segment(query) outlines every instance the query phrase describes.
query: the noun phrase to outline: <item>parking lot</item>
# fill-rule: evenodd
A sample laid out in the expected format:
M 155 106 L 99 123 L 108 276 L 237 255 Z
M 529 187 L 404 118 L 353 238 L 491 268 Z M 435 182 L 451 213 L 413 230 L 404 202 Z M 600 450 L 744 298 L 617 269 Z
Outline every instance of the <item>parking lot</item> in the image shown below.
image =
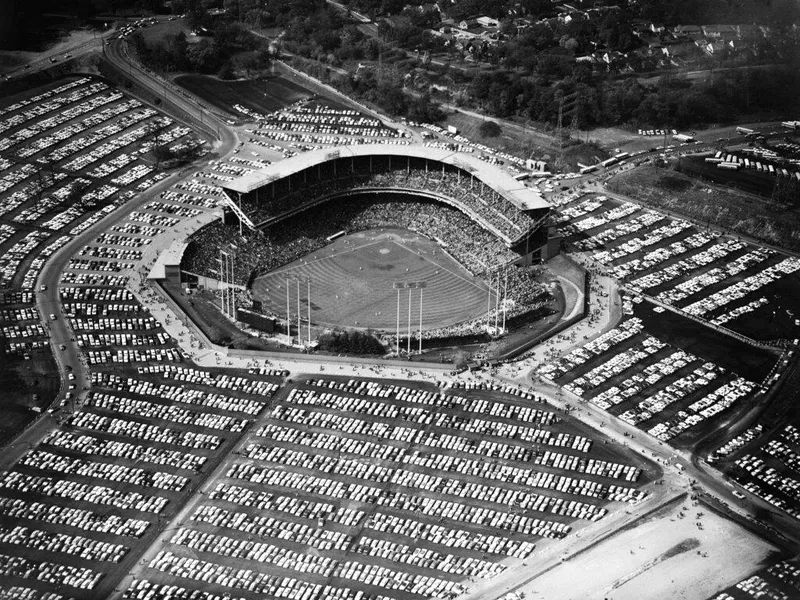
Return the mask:
M 25 97 L 9 98 L 0 110 L 0 188 L 5 199 L 0 214 L 5 222 L 0 228 L 0 287 L 7 291 L 3 305 L 8 308 L 0 317 L 7 353 L 12 358 L 7 366 L 25 379 L 30 370 L 45 379 L 55 374 L 46 325 L 33 326 L 41 318 L 35 306 L 36 281 L 46 261 L 71 240 L 137 193 L 148 188 L 168 173 L 155 171 L 150 152 L 154 144 L 196 145 L 201 142 L 186 128 L 101 81 L 90 77 L 70 77 L 40 88 Z M 18 406 L 37 411 L 46 409 L 56 390 L 35 389 L 30 384 L 12 400 Z M 89 266 L 96 255 L 76 258 L 75 267 Z M 20 414 L 12 422 L 20 424 L 31 419 L 36 413 Z M 101 260 L 90 266 L 102 268 Z
M 567 246 L 592 272 L 609 274 L 622 282 L 624 292 L 624 319 L 613 329 L 544 365 L 539 373 L 573 393 L 663 441 L 685 446 L 712 428 L 717 416 L 735 407 L 741 410 L 762 398 L 779 376 L 790 350 L 784 350 L 783 338 L 794 338 L 800 328 L 778 328 L 774 323 L 776 295 L 792 287 L 787 284 L 796 282 L 800 259 L 760 247 L 677 218 L 598 194 L 575 194 L 566 197 L 557 209 Z M 762 342 L 775 344 L 772 350 Z M 759 330 L 755 339 L 748 336 Z
M 155 549 L 124 597 L 137 598 L 177 585 L 186 589 L 175 597 L 188 597 L 190 590 L 202 588 L 207 598 L 230 596 L 248 598 L 266 594 L 288 597 L 393 598 L 455 597 L 463 590 L 463 577 L 486 578 L 503 571 L 507 559 L 525 559 L 543 538 L 561 538 L 569 533 L 576 521 L 596 521 L 622 503 L 636 503 L 644 497 L 638 488 L 651 478 L 615 447 L 606 445 L 582 426 L 531 395 L 515 390 L 475 391 L 342 378 L 306 379 L 283 389 L 226 466 L 193 505 L 186 519 Z
M 128 289 L 131 272 L 146 274 L 159 235 L 215 210 L 221 198 L 215 184 L 267 163 L 235 154 L 212 162 L 98 233 L 69 258 L 59 280 L 58 301 L 81 354 L 80 364 L 69 366 L 65 385 L 75 389 L 72 369 L 89 369 L 91 390 L 69 389 L 67 399 L 53 414 L 59 424 L 0 476 L 0 550 L 4 581 L 21 595 L 45 592 L 70 597 L 106 597 L 130 571 L 137 576 L 124 595 L 143 598 L 153 586 L 178 584 L 211 596 L 282 589 L 299 599 L 314 591 L 328 597 L 355 597 L 360 589 L 370 589 L 374 597 L 414 598 L 458 593 L 465 576 L 489 577 L 503 570 L 502 559 L 523 560 L 541 539 L 562 539 L 576 524 L 600 520 L 610 508 L 643 499 L 640 488 L 654 476 L 623 456 L 617 447 L 599 443 L 591 430 L 559 414 L 539 400 L 512 393 L 402 387 L 380 390 L 373 384 L 330 380 L 308 381 L 281 391 L 280 402 L 264 410 L 285 374 L 259 368 L 250 373 L 202 370 L 188 364 L 182 350 L 138 300 L 154 293 L 144 286 Z M 142 183 L 125 180 L 129 190 L 109 190 L 116 172 L 147 163 L 133 148 L 144 140 L 139 119 L 160 118 L 129 105 L 137 119 L 119 120 L 99 138 L 76 130 L 69 138 L 69 154 L 57 143 L 36 150 L 53 153 L 92 185 L 94 176 L 104 178 L 92 202 L 112 202 L 97 210 L 63 216 L 40 213 L 29 196 L 7 215 L 34 229 L 8 232 L 7 277 L 18 277 L 25 260 L 37 260 L 53 241 L 53 253 L 132 195 Z M 31 290 L 7 315 L 9 331 L 47 341 Z M 190 512 L 166 533 L 164 529 L 191 497 Z M 12 193 L 32 176 L 14 178 L 18 168 L 9 164 Z M 92 104 L 91 111 L 126 99 L 112 90 L 109 102 Z M 52 237 L 39 236 L 44 222 L 59 227 Z M 135 562 L 156 539 L 163 539 L 134 570 Z M 244 434 L 248 438 L 237 454 L 226 457 Z M 210 482 L 203 482 L 224 459 L 224 469 Z M 200 341 L 189 337 L 177 341 L 198 349 Z M 251 566 L 233 572 L 232 559 Z M 206 495 L 192 495 L 202 483 Z M 199 558 L 187 561 L 187 550 Z
M 515 388 L 475 389 L 338 377 L 302 378 L 284 386 L 285 372 L 259 366 L 248 371 L 196 368 L 185 349 L 202 350 L 200 340 L 187 333 L 172 338 L 158 321 L 141 301 L 157 297 L 147 285 L 131 283 L 131 275 L 145 276 L 164 239 L 191 221 L 211 218 L 222 199 L 217 185 L 291 154 L 323 145 L 405 139 L 372 120 L 344 110 L 297 106 L 259 123 L 248 143 L 265 149 L 213 160 L 99 232 L 70 257 L 58 283 L 59 322 L 68 324 L 81 359 L 65 371 L 65 401 L 51 413 L 56 425 L 0 475 L 0 578 L 12 597 L 33 598 L 259 598 L 265 595 L 290 598 L 412 599 L 457 597 L 472 580 L 488 579 L 522 563 L 534 550 L 643 501 L 646 485 L 661 475 L 655 467 L 534 395 Z M 752 364 L 737 363 L 701 347 L 690 346 L 660 332 L 643 312 L 674 311 L 683 319 L 726 336 L 753 329 L 800 266 L 796 259 L 630 204 L 594 195 L 568 198 L 560 207 L 567 243 L 592 270 L 611 274 L 625 284 L 624 319 L 607 333 L 552 361 L 539 372 L 573 394 L 667 442 L 679 445 L 735 407 L 760 399 L 777 375 L 765 354 Z M 48 326 L 56 320 L 36 309 L 37 278 L 47 259 L 112 211 L 164 177 L 151 158 L 152 146 L 197 144 L 191 131 L 95 79 L 62 81 L 0 110 L 0 188 L 8 198 L 0 227 L 0 280 L 15 291 L 4 296 L 1 316 L 6 346 L 22 362 L 66 351 L 49 345 Z M 795 467 L 800 437 L 788 427 L 777 441 L 735 458 L 744 489 L 782 508 L 792 508 L 797 481 L 779 466 Z M 793 335 L 791 330 L 767 326 L 761 340 Z M 82 389 L 74 372 L 90 372 L 90 389 Z

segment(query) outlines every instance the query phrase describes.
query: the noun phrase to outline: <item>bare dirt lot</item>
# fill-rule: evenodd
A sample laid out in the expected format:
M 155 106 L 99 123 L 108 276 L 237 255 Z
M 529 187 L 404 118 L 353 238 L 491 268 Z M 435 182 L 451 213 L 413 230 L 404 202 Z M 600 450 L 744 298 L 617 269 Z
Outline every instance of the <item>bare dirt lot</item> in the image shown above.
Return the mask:
M 572 600 L 587 599 L 639 600 L 643 598 L 667 598 L 687 600 L 702 600 L 741 579 L 744 574 L 754 572 L 776 549 L 735 523 L 687 500 L 664 509 L 636 527 L 622 532 L 581 555 L 570 559 L 518 590 L 531 600 Z

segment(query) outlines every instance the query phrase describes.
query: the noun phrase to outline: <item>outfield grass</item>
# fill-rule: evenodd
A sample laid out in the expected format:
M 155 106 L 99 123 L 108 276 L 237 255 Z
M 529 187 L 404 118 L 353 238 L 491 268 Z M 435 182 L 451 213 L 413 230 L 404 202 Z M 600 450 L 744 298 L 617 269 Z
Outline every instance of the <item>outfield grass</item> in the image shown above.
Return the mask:
M 771 201 L 732 190 L 720 189 L 672 170 L 648 165 L 644 165 L 614 176 L 607 185 L 611 191 L 626 195 L 638 201 L 656 208 L 680 214 L 700 223 L 709 223 L 723 229 L 751 237 L 757 240 L 795 251 L 800 250 L 800 211 Z
M 333 244 L 257 279 L 252 291 L 255 298 L 263 301 L 265 308 L 283 316 L 286 312 L 286 282 L 289 278 L 289 308 L 293 319 L 297 318 L 297 279 L 311 278 L 311 318 L 313 323 L 390 331 L 396 330 L 398 292 L 393 287 L 394 282 L 424 281 L 422 320 L 423 330 L 452 325 L 485 314 L 489 290 L 484 282 L 473 277 L 431 240 L 408 230 L 391 229 L 365 231 L 337 239 Z M 400 290 L 400 319 L 402 331 L 407 331 L 409 315 L 409 292 Z M 420 322 L 419 291 L 411 292 L 411 328 L 417 331 Z M 304 282 L 300 287 L 300 311 L 304 321 L 308 312 L 307 287 Z

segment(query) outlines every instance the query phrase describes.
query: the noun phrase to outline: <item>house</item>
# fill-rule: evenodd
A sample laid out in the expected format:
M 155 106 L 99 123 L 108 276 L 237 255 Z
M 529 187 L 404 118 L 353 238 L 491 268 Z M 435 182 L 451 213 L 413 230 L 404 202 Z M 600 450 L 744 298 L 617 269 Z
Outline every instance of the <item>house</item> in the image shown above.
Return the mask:
M 605 63 L 610 64 L 615 61 L 620 59 L 623 56 L 621 52 L 615 51 L 608 51 L 602 54 L 602 59 Z
M 500 26 L 499 22 L 495 19 L 485 16 L 479 16 L 476 20 L 479 25 L 486 28 L 496 28 Z
M 742 25 L 736 25 L 737 34 L 740 39 L 747 40 L 753 40 L 758 38 L 762 36 L 762 32 L 756 25 L 752 24 L 744 24 Z
M 727 49 L 732 50 L 733 48 L 732 44 L 728 42 L 721 40 L 710 42 L 706 42 L 700 45 L 701 50 L 708 55 L 711 56 L 719 55 Z
M 721 39 L 719 38 L 730 39 L 737 36 L 737 29 L 732 25 L 703 25 L 702 27 L 703 35 L 708 38 Z
M 679 25 L 673 28 L 673 33 L 676 38 L 687 38 L 694 39 L 702 37 L 703 33 L 702 28 L 697 25 Z
M 460 21 L 458 25 L 459 29 L 466 31 L 473 31 L 481 27 L 477 20 L 478 19 L 468 19 Z
M 670 44 L 665 44 L 662 49 L 665 55 L 671 58 L 682 58 L 684 59 L 699 56 L 700 51 L 696 42 L 685 41 L 681 41 Z

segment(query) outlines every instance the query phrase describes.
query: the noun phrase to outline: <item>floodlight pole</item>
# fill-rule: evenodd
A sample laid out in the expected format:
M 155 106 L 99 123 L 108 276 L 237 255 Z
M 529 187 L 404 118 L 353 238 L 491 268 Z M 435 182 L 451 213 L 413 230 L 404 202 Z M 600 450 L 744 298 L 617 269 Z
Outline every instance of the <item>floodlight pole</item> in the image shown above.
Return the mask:
M 287 336 L 291 339 L 290 328 L 291 324 L 290 317 L 290 307 L 289 284 L 289 280 L 287 276 L 286 281 L 286 298 L 287 320 L 286 318 L 287 326 Z
M 225 312 L 230 318 L 230 305 L 231 301 L 230 298 L 231 294 L 230 279 L 230 258 L 228 254 L 224 252 L 225 260 L 225 274 L 224 272 L 226 291 L 226 301 Z
M 300 291 L 300 280 L 299 278 L 296 280 L 297 284 L 297 309 L 298 331 L 298 344 L 302 343 L 301 342 L 301 314 Z
M 422 354 L 422 314 L 423 312 L 422 307 L 422 303 L 423 287 L 420 287 L 419 310 L 419 354 Z
M 228 297 L 230 306 L 229 309 L 230 311 L 229 316 L 233 319 L 235 319 L 235 299 L 234 280 L 235 258 L 235 254 L 229 254 L 230 264 L 228 271 L 228 277 L 229 281 L 228 288 Z
M 407 351 L 410 357 L 411 351 L 411 315 L 412 293 L 412 289 L 413 288 L 409 287 L 408 292 L 408 330 Z
M 220 277 L 222 294 L 221 295 L 221 312 L 231 317 L 231 287 L 232 283 L 231 272 L 231 268 L 229 260 L 229 253 L 224 250 L 220 249 Z
M 226 283 L 225 274 L 226 264 L 224 260 L 224 251 L 220 249 L 220 257 L 218 260 L 220 266 L 219 275 L 219 286 L 221 293 L 221 299 L 220 310 L 224 315 L 227 311 L 226 296 Z
M 497 289 L 494 295 L 494 326 L 495 334 L 497 331 L 497 319 L 499 318 L 500 306 L 500 272 L 497 275 Z
M 396 329 L 397 335 L 397 351 L 399 357 L 400 351 L 400 289 L 401 288 L 397 287 L 397 325 Z
M 311 346 L 311 311 L 310 288 L 310 277 L 307 281 L 307 302 L 308 324 L 308 345 Z
M 243 234 L 243 225 L 242 221 L 241 214 L 237 215 L 236 215 L 239 222 L 239 235 L 242 236 Z M 241 192 L 238 192 L 238 204 L 240 212 L 241 213 L 243 214 L 242 206 L 241 204 L 242 196 Z
M 507 302 L 507 270 L 506 270 L 504 279 L 503 300 L 503 312 L 502 327 L 502 331 L 505 332 L 506 324 Z
M 492 283 L 490 279 L 489 287 L 487 293 L 487 333 L 490 326 L 491 304 L 491 295 Z

